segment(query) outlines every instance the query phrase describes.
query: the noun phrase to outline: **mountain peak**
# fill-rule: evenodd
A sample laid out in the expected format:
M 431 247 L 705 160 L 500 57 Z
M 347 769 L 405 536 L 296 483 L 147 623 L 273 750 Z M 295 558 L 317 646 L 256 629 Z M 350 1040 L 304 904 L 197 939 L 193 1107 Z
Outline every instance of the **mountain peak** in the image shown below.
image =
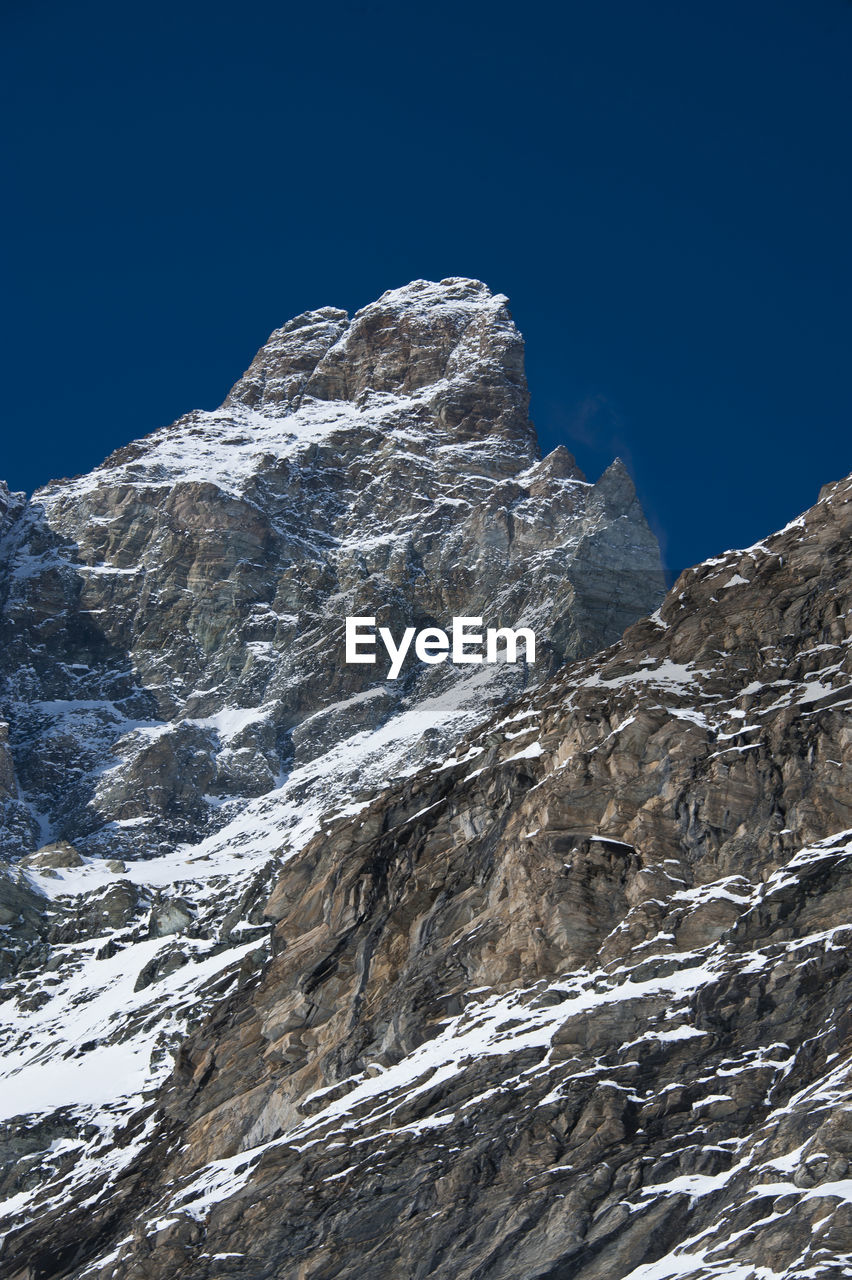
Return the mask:
M 232 388 L 224 403 L 227 408 L 243 406 L 274 416 L 289 414 L 298 406 L 308 380 L 319 362 L 344 331 L 349 318 L 346 312 L 332 307 L 324 307 L 297 315 L 274 331 L 257 353 L 248 369 Z
M 376 306 L 394 306 L 400 308 L 426 308 L 438 306 L 450 307 L 457 303 L 467 307 L 487 305 L 494 301 L 503 304 L 507 302 L 505 295 L 499 294 L 495 295 L 485 283 L 477 279 L 462 277 L 449 277 L 437 282 L 424 279 L 417 279 L 397 288 L 386 290 L 375 303 L 367 304 L 357 315 Z
M 419 280 L 385 292 L 379 299 L 360 309 L 350 320 L 345 311 L 327 307 L 298 316 L 273 333 L 227 397 L 225 408 L 244 406 L 274 417 L 290 415 L 308 401 L 341 401 L 363 406 L 371 396 L 406 396 L 432 390 L 432 405 L 441 424 L 465 439 L 503 433 L 529 441 L 535 437 L 528 419 L 528 396 L 524 367 L 523 341 L 512 320 L 505 295 L 492 293 L 483 282 L 454 276 L 438 282 Z
M 0 481 L 0 532 L 2 532 L 6 524 L 11 522 L 26 504 L 26 493 L 10 491 L 6 482 Z

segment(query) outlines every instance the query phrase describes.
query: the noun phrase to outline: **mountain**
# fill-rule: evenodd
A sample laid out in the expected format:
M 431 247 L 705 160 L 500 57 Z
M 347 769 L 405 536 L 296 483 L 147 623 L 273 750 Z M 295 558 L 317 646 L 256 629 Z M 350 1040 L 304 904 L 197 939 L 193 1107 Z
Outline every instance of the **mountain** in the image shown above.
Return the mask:
M 504 665 L 459 682 L 457 668 L 409 663 L 399 681 L 378 680 L 374 668 L 343 663 L 343 618 L 365 614 L 394 629 L 447 624 L 454 615 L 484 616 L 487 625 L 532 626 L 542 634 L 536 673 L 607 644 L 663 596 L 659 553 L 623 464 L 618 461 L 592 486 L 563 447 L 541 459 L 529 416 L 522 343 L 503 298 L 475 281 L 455 279 L 391 291 L 352 318 L 330 307 L 298 317 L 273 334 L 217 412 L 192 414 L 115 454 L 89 475 L 47 485 L 25 506 L 0 495 L 5 524 L 0 553 L 3 704 L 21 799 L 6 800 L 3 839 L 7 855 L 30 852 L 50 839 L 70 840 L 82 853 L 134 859 L 151 856 L 220 828 L 248 798 L 272 794 L 296 770 L 359 733 L 369 733 L 415 707 L 434 732 L 418 745 L 410 722 L 399 733 L 407 759 L 436 753 L 442 726 L 520 689 L 530 673 Z
M 603 652 L 567 665 L 463 738 L 445 761 L 424 765 L 357 810 L 333 819 L 283 866 L 261 914 L 273 925 L 271 960 L 243 971 L 181 1048 L 172 1074 L 94 1159 L 103 1132 L 75 1150 L 54 1142 L 54 1184 L 12 1199 L 21 1218 L 4 1245 L 8 1276 L 130 1279 L 386 1277 L 390 1280 L 708 1280 L 719 1277 L 839 1280 L 852 1266 L 852 936 L 848 908 L 852 886 L 852 579 L 852 477 L 824 489 L 816 505 L 778 534 L 685 571 L 659 608 Z
M 562 447 L 542 460 L 529 416 L 522 343 L 503 299 L 476 281 L 454 279 L 393 290 L 351 318 L 330 307 L 298 317 L 273 334 L 218 411 L 194 413 L 115 454 L 89 475 L 52 483 L 27 500 L 0 487 L 0 973 L 5 978 L 0 1029 L 1 1196 L 8 1229 L 3 1266 L 28 1275 L 60 1275 L 81 1243 L 53 1245 L 53 1216 L 101 1194 L 148 1149 L 129 1134 L 169 1077 L 187 1034 L 214 1013 L 227 993 L 252 986 L 268 964 L 273 925 L 266 906 L 284 867 L 332 823 L 357 818 L 389 790 L 451 756 L 461 738 L 509 699 L 537 686 L 568 660 L 595 653 L 660 602 L 664 590 L 658 550 L 624 466 L 617 460 L 591 485 Z M 486 625 L 535 628 L 537 662 L 467 668 L 409 661 L 396 681 L 386 667 L 343 663 L 344 618 L 366 615 L 394 630 L 448 625 L 454 616 L 482 616 Z

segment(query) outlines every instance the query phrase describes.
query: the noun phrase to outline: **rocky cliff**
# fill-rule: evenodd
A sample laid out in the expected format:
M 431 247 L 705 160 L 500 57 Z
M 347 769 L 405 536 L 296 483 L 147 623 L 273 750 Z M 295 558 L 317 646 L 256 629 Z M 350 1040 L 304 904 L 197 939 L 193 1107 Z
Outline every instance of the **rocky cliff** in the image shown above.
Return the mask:
M 96 1165 L 83 1151 L 52 1187 L 17 1201 L 23 1221 L 5 1243 L 10 1276 L 231 1277 L 523 1277 L 528 1280 L 847 1276 L 852 1258 L 852 1177 L 849 875 L 852 870 L 851 479 L 826 489 L 815 507 L 778 535 L 685 572 L 659 610 L 599 656 L 570 665 L 461 742 L 448 759 L 412 774 L 356 813 L 332 821 L 286 864 L 262 912 L 274 926 L 272 959 L 259 971 L 247 969 L 187 1043 L 156 1099 L 131 1119 Z M 86 1199 L 78 1213 L 53 1208 L 72 1187 Z
M 659 555 L 624 467 L 617 461 L 592 485 L 563 448 L 541 459 L 530 419 L 520 340 L 503 299 L 473 280 L 450 280 L 393 291 L 352 318 L 329 308 L 299 317 L 275 332 L 217 412 L 194 414 L 116 453 L 92 474 L 51 484 L 28 501 L 0 489 L 0 935 L 2 954 L 0 1193 L 9 1234 L 0 1265 L 12 1274 L 59 1275 L 79 1245 L 54 1240 L 53 1216 L 101 1194 L 145 1158 L 154 1120 L 136 1127 L 188 1035 L 231 993 L 249 989 L 267 964 L 274 921 L 266 906 L 283 866 L 332 821 L 356 819 L 393 785 L 444 759 L 484 716 L 568 661 L 602 648 L 663 597 Z M 446 625 L 454 614 L 482 615 L 489 625 L 533 626 L 539 634 L 538 664 L 464 669 L 409 663 L 396 682 L 380 668 L 342 664 L 343 618 L 367 613 L 392 627 Z
M 852 930 L 848 917 L 852 851 L 852 576 L 852 476 L 777 535 L 684 572 L 661 607 L 604 652 L 565 667 L 458 742 L 447 758 L 420 768 L 353 812 L 331 820 L 282 869 L 260 912 L 273 925 L 271 959 L 244 968 L 182 1048 L 168 1080 L 111 1134 L 93 1124 L 88 1140 L 53 1138 L 50 1156 L 32 1157 L 38 1181 L 9 1197 L 4 1269 L 9 1276 L 319 1280 L 324 1277 L 568 1280 L 840 1279 L 852 1265 Z
M 852 476 L 775 537 L 685 571 L 661 607 L 600 655 L 569 665 L 461 741 L 446 760 L 423 767 L 357 811 L 333 820 L 284 866 L 262 911 L 274 927 L 272 957 L 260 970 L 248 967 L 180 1050 L 174 1072 L 93 1160 L 100 1133 L 39 1192 L 18 1195 L 19 1224 L 5 1240 L 6 1274 L 15 1277 L 204 1277 L 588 1280 L 736 1277 L 841 1280 L 852 1266 L 852 937 L 848 909 L 852 868 L 852 605 Z

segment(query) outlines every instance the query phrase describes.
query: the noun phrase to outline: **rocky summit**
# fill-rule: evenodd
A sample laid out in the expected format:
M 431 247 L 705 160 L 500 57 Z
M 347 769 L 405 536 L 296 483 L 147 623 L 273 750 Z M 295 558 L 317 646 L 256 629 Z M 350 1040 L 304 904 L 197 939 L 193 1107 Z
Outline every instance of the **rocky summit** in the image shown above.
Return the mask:
M 455 615 L 483 616 L 486 625 L 534 626 L 542 633 L 536 673 L 610 643 L 663 596 L 659 552 L 624 466 L 617 459 L 596 484 L 589 484 L 563 447 L 542 460 L 529 416 L 522 343 L 503 298 L 473 280 L 450 280 L 392 291 L 351 319 L 330 307 L 298 317 L 273 334 L 218 411 L 194 413 L 115 454 L 89 475 L 47 485 L 27 504 L 0 490 L 1 680 L 18 791 L 5 782 L 2 836 L 7 857 L 34 851 L 47 837 L 68 839 L 85 855 L 150 857 L 223 827 L 246 800 L 279 792 L 285 778 L 347 741 L 338 769 L 348 793 L 370 784 L 364 742 L 381 726 L 407 762 L 437 754 L 444 731 L 523 687 L 531 672 L 506 668 L 459 681 L 457 670 L 410 664 L 399 682 L 387 682 L 370 667 L 343 663 L 344 617 L 367 615 L 392 628 L 443 626 Z M 376 776 L 385 782 L 390 759 L 383 746 Z
M 659 555 L 621 463 L 589 485 L 564 449 L 541 460 L 529 420 L 520 341 L 502 298 L 469 280 L 394 290 L 352 318 L 327 307 L 278 329 L 217 412 L 192 415 L 115 455 L 89 476 L 48 486 L 27 503 L 0 489 L 4 690 L 0 790 L 5 822 L 0 897 L 3 949 L 0 1276 L 12 1280 L 836 1280 L 852 1273 L 852 571 L 852 478 L 825 487 L 815 506 L 779 533 L 686 571 L 662 600 Z M 372 615 L 392 628 L 446 626 L 455 614 L 535 629 L 543 649 L 535 667 L 407 664 L 402 676 L 341 661 L 345 616 Z

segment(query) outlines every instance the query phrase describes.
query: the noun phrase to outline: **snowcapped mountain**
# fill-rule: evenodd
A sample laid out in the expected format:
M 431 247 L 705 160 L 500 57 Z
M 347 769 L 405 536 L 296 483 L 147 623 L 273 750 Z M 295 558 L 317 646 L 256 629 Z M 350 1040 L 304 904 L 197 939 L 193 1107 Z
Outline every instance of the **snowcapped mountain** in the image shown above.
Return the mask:
M 184 1043 L 160 1091 L 122 1107 L 104 1102 L 93 1079 L 85 1102 L 15 1133 L 20 1155 L 7 1194 L 6 1275 L 97 1280 L 365 1277 L 454 1280 L 839 1280 L 852 1267 L 852 933 L 848 911 L 852 862 L 852 578 L 852 477 L 824 489 L 817 504 L 774 537 L 685 571 L 660 608 L 601 653 L 565 666 L 459 741 L 447 759 L 427 764 L 331 821 L 284 864 L 257 914 L 273 926 L 271 958 L 257 965 L 247 944 L 239 973 L 204 992 L 208 1018 Z M 137 1020 L 136 1045 L 154 1036 L 152 1016 L 120 971 L 121 939 L 111 934 L 99 960 L 88 942 L 74 952 L 81 988 L 101 965 L 102 1008 L 80 1012 L 109 1053 L 109 1008 Z M 26 1025 L 25 989 L 32 993 L 32 1024 L 56 1028 L 47 975 L 16 992 L 15 1016 Z M 160 979 L 168 1009 L 187 996 L 179 968 Z M 151 962 L 168 954 L 151 938 Z
M 620 461 L 590 485 L 563 448 L 541 459 L 529 417 L 522 344 L 503 299 L 476 282 L 456 279 L 392 291 L 351 319 L 330 307 L 297 318 L 274 333 L 218 411 L 194 414 L 117 452 L 90 475 L 52 483 L 28 501 L 0 488 L 0 857 L 0 933 L 4 984 L 0 1024 L 4 1215 L 17 1224 L 71 1204 L 130 1165 L 143 1146 L 120 1135 L 171 1071 L 181 1043 L 227 993 L 252 983 L 266 961 L 272 923 L 265 906 L 283 865 L 331 822 L 362 813 L 389 785 L 451 755 L 457 741 L 493 710 L 570 659 L 602 648 L 663 597 L 658 548 Z M 371 615 L 394 629 L 448 624 L 458 614 L 483 616 L 487 625 L 531 626 L 539 636 L 537 665 L 463 667 L 409 664 L 394 682 L 384 668 L 343 664 L 343 622 L 346 615 Z M 31 1243 L 33 1275 L 61 1275 L 67 1253 Z
M 218 411 L 194 414 L 119 451 L 89 475 L 51 484 L 8 511 L 0 558 L 3 700 L 21 803 L 6 803 L 6 854 L 31 851 L 48 839 L 67 838 L 82 852 L 137 859 L 201 837 L 232 819 L 247 798 L 273 794 L 293 771 L 356 735 L 381 729 L 404 744 L 406 761 L 437 754 L 443 730 L 522 687 L 530 672 L 504 666 L 461 681 L 458 668 L 410 663 L 399 681 L 382 680 L 373 668 L 343 663 L 343 619 L 369 614 L 390 627 L 447 625 L 454 614 L 484 616 L 487 625 L 533 626 L 541 636 L 537 673 L 610 642 L 663 596 L 659 554 L 621 462 L 591 486 L 563 448 L 541 460 L 529 416 L 522 343 L 503 299 L 472 280 L 450 280 L 392 291 L 351 319 L 330 307 L 298 317 L 274 333 Z M 370 780 L 359 757 L 346 780 L 350 792 Z M 417 717 L 394 729 L 393 719 L 416 708 Z M 379 776 L 385 781 L 389 762 L 383 748 Z

